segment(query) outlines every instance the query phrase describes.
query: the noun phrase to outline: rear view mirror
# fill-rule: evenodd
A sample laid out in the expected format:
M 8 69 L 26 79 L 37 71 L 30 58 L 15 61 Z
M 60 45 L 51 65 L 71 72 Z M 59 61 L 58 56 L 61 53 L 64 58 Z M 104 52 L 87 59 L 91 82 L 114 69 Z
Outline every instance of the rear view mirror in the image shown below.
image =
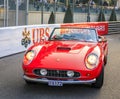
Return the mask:
M 98 38 L 100 43 L 101 42 L 107 42 L 107 41 L 106 37 L 102 36 L 100 36 Z

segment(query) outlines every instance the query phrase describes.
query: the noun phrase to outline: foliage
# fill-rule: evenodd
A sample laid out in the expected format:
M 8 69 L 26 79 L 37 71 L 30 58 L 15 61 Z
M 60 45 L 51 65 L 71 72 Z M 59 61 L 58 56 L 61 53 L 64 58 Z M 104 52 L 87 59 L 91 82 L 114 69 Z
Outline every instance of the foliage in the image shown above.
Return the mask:
M 98 18 L 98 22 L 103 21 L 105 21 L 105 16 L 103 12 L 103 9 L 101 8 Z
M 49 18 L 48 24 L 54 24 L 55 22 L 55 16 L 52 10 L 50 17 Z
M 117 21 L 117 19 L 115 9 L 113 9 L 111 13 L 111 15 L 109 21 Z
M 70 5 L 68 5 L 68 7 L 65 13 L 65 14 L 64 18 L 63 23 L 73 23 L 73 14 L 71 10 Z
M 114 7 L 116 5 L 117 1 L 118 0 L 111 0 L 111 3 Z

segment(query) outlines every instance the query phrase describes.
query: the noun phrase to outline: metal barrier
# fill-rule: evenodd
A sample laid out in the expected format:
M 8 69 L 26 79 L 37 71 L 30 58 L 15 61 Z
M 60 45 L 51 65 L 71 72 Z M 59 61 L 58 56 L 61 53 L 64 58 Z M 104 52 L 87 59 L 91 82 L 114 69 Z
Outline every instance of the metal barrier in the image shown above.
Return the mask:
M 37 37 L 41 35 L 40 33 L 41 33 L 45 35 L 46 35 L 46 39 L 49 33 L 50 34 L 54 27 L 60 27 L 69 26 L 67 25 L 72 26 L 77 26 L 82 27 L 84 26 L 89 27 L 87 26 L 91 27 L 94 27 L 100 31 L 102 32 L 102 34 L 106 35 L 107 33 L 109 34 L 113 34 L 120 33 L 120 22 L 112 22 L 106 23 L 108 22 L 101 24 L 103 23 L 99 23 L 99 25 L 97 22 L 91 23 L 92 22 L 88 23 L 78 23 L 74 24 L 76 23 L 68 24 L 50 24 L 36 25 L 22 26 L 14 27 L 10 27 L 0 28 L 0 47 L 1 45 L 0 50 L 0 58 L 2 58 L 2 57 L 10 55 L 21 52 L 26 50 L 26 48 L 25 47 L 29 47 L 35 43 L 33 42 L 39 42 L 38 38 L 42 38 L 41 37 Z M 27 42 L 23 42 L 21 41 L 25 41 L 25 38 L 27 34 L 28 39 L 30 38 L 32 40 L 30 44 L 26 43 Z M 23 45 L 24 45 L 26 46 L 24 47 Z M 106 29 L 107 29 L 108 29 L 107 31 Z M 105 33 L 105 29 L 106 31 Z M 38 34 L 40 35 L 37 35 Z
M 73 25 L 73 27 L 90 28 L 96 28 L 97 32 L 104 35 L 108 33 L 108 24 L 107 22 L 103 22 L 98 24 L 97 22 L 93 22 L 87 23 L 87 22 L 85 23 L 78 23 L 70 24 L 72 23 L 64 24 L 50 24 L 34 25 L 18 26 L 12 27 L 8 27 L 0 28 L 0 52 L 1 52 L 0 54 L 0 58 L 6 56 L 21 52 L 27 50 L 25 49 L 36 43 L 39 43 L 43 37 L 46 41 L 48 39 L 52 31 L 55 27 L 63 27 L 67 26 L 68 28 L 68 26 L 72 27 Z
M 97 20 L 97 18 L 101 8 L 103 8 L 103 11 L 107 20 L 111 13 L 111 12 L 114 7 L 114 5 L 113 4 L 109 4 L 108 6 L 103 5 L 102 7 L 100 3 L 99 3 L 101 0 L 98 0 L 99 2 L 96 2 L 94 5 L 89 4 L 89 2 L 85 0 L 81 3 L 76 3 L 75 1 L 77 0 L 47 0 L 48 1 L 57 1 L 55 2 L 45 2 L 46 0 L 42 0 L 44 2 L 41 2 L 41 0 L 5 0 L 0 0 L 0 9 L 1 7 L 3 11 L 1 12 L 0 10 L 0 27 L 15 26 L 27 25 L 31 25 L 33 24 L 29 24 L 29 18 L 33 17 L 29 15 L 32 13 L 30 12 L 35 12 L 33 19 L 35 21 L 32 23 L 37 24 L 47 24 L 46 20 L 48 20 L 50 15 L 49 13 L 53 11 L 55 15 L 55 22 L 58 23 L 62 23 L 63 21 L 63 17 L 64 17 L 63 15 L 61 20 L 61 12 L 64 15 L 68 5 L 69 3 L 72 11 L 73 11 L 74 21 L 75 22 L 85 22 L 87 21 L 96 22 Z M 120 21 L 120 7 L 118 6 L 117 5 L 115 12 L 116 10 L 117 18 L 118 16 L 118 21 Z M 42 20 L 38 23 L 38 20 L 36 23 L 36 19 Z M 46 13 L 49 14 L 47 17 Z M 35 17 L 38 15 L 40 17 Z M 82 18 L 79 16 L 82 15 Z M 82 19 L 82 21 L 80 20 L 77 19 Z M 59 17 L 57 20 L 57 16 Z M 96 17 L 93 17 L 94 16 Z M 89 18 L 89 21 L 88 20 Z
M 120 33 L 120 21 L 116 21 L 114 22 L 109 22 L 108 29 L 108 34 L 115 34 Z

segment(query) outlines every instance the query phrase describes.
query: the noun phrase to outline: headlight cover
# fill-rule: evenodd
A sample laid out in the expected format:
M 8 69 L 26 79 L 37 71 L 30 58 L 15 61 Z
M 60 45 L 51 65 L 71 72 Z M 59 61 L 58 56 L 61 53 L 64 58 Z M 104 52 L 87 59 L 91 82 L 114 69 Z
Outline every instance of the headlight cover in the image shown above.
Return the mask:
M 26 54 L 25 54 L 23 62 L 25 66 L 26 65 L 30 64 L 33 59 L 34 59 L 35 55 L 35 51 L 33 50 L 28 51 Z
M 89 54 L 86 59 L 86 65 L 88 69 L 94 69 L 98 64 L 98 56 L 96 54 L 92 53 L 93 54 Z

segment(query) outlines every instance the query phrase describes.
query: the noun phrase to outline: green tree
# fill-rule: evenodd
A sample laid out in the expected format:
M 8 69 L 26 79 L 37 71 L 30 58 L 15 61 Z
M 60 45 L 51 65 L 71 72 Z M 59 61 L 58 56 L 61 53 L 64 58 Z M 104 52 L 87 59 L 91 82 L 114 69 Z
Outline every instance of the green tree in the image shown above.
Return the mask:
M 103 9 L 101 8 L 98 18 L 98 22 L 103 21 L 105 21 L 105 16 L 103 12 Z
M 115 9 L 113 9 L 111 13 L 111 15 L 109 21 L 117 21 L 117 19 Z
M 48 24 L 54 24 L 55 22 L 55 16 L 52 10 L 50 17 L 49 18 Z
M 73 23 L 73 14 L 71 10 L 70 5 L 68 5 L 68 7 L 65 13 L 65 14 L 64 18 L 63 23 Z
M 111 4 L 114 6 L 116 6 L 117 2 L 117 0 L 111 0 Z

